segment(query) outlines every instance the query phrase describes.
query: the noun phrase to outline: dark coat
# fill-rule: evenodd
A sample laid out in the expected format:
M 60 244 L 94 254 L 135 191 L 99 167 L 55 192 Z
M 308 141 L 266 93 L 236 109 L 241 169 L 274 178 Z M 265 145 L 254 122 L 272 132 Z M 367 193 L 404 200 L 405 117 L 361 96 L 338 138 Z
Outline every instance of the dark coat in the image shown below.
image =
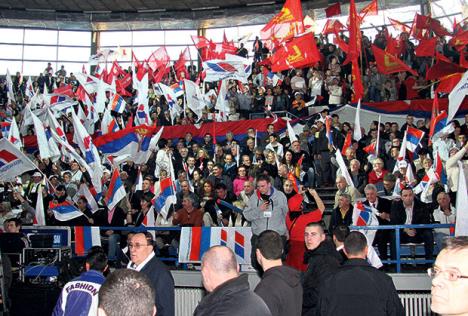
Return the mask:
M 210 316 L 214 315 L 245 316 L 272 316 L 267 306 L 259 296 L 250 290 L 248 281 L 248 277 L 245 273 L 238 277 L 230 280 L 220 285 L 210 293 L 203 298 L 195 310 L 194 316 Z
M 305 259 L 308 263 L 308 267 L 303 276 L 303 300 L 302 315 L 318 315 L 318 307 L 319 291 L 320 287 L 327 277 L 333 274 L 337 270 L 340 265 L 341 258 L 339 254 L 331 241 L 325 239 L 316 250 L 307 251 L 305 255 Z
M 378 197 L 377 198 L 377 205 L 376 209 L 380 212 L 384 212 L 390 214 L 392 205 L 392 203 L 389 199 Z M 388 225 L 391 223 L 379 217 L 377 217 L 378 221 L 379 221 L 379 225 Z M 363 203 L 365 205 L 370 206 L 370 202 L 366 199 Z
M 155 303 L 157 310 L 157 316 L 175 316 L 175 298 L 174 281 L 172 275 L 166 265 L 159 260 L 155 255 L 141 270 L 150 280 L 152 285 L 155 290 Z
M 327 279 L 320 290 L 320 316 L 326 316 L 330 315 L 337 316 L 355 316 L 370 315 L 374 316 L 399 315 L 403 316 L 405 313 L 401 302 L 399 298 L 391 277 L 369 265 L 364 259 L 351 259 L 345 262 L 343 266 L 339 268 L 337 272 Z
M 429 224 L 433 222 L 432 217 L 432 212 L 427 204 L 420 201 L 414 198 L 413 214 L 411 224 Z M 406 215 L 405 208 L 402 201 L 393 201 L 391 209 L 391 224 L 398 225 L 405 224 L 406 220 Z
M 259 295 L 265 302 L 270 310 L 272 316 L 300 316 L 302 311 L 302 299 L 303 293 L 299 271 L 287 266 L 279 266 L 268 269 L 264 274 L 261 281 L 255 289 L 255 293 Z

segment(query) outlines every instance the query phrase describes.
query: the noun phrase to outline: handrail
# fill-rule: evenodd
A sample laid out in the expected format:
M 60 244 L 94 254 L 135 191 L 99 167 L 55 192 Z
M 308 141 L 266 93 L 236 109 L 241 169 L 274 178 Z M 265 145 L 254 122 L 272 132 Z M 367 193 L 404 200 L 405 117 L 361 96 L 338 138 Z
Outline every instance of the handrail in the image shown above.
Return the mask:
M 411 224 L 407 225 L 385 225 L 379 226 L 381 225 L 371 226 L 350 226 L 349 228 L 352 230 L 395 230 L 395 245 L 397 245 L 395 254 L 396 256 L 395 260 L 387 260 L 391 263 L 396 263 L 396 272 L 399 273 L 401 272 L 401 251 L 400 230 L 408 228 L 413 229 L 421 229 L 446 228 L 450 228 L 455 227 L 455 224 Z M 416 260 L 405 260 L 406 263 L 416 262 Z M 431 263 L 432 261 L 423 260 L 426 263 Z

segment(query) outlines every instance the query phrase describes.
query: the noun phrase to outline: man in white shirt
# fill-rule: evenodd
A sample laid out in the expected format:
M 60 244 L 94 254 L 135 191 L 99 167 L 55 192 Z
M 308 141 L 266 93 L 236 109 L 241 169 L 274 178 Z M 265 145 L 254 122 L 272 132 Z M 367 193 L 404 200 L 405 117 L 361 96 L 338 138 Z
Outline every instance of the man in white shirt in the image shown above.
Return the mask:
M 437 196 L 437 201 L 438 205 L 436 209 L 434 210 L 433 214 L 435 223 L 446 224 L 454 224 L 456 219 L 456 210 L 451 204 L 450 195 L 445 192 L 440 192 Z M 444 239 L 450 235 L 450 228 L 435 228 L 435 240 L 438 251 L 442 250 L 442 244 Z

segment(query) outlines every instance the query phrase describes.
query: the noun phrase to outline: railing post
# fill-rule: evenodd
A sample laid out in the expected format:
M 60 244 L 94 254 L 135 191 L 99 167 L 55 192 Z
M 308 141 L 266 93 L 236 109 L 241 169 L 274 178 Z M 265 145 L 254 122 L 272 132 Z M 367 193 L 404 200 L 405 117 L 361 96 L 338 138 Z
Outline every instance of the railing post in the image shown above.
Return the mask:
M 401 260 L 400 255 L 401 251 L 400 246 L 401 248 L 400 241 L 400 229 L 398 226 L 395 230 L 395 238 L 396 256 L 396 272 L 399 273 L 401 272 Z

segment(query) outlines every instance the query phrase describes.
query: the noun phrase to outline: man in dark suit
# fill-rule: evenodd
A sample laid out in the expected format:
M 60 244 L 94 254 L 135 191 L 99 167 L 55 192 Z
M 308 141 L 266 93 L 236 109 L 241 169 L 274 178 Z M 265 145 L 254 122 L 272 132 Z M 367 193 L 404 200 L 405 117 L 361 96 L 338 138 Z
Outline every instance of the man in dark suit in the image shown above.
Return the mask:
M 416 199 L 413 190 L 408 187 L 401 190 L 401 200 L 392 202 L 392 205 L 390 218 L 393 225 L 425 224 L 430 224 L 432 221 L 432 214 L 428 205 Z M 432 229 L 417 229 L 407 228 L 400 231 L 400 242 L 403 243 L 409 243 L 407 242 L 417 243 L 424 242 L 425 256 L 426 260 L 433 260 L 434 240 Z M 394 258 L 396 249 L 394 238 L 392 238 L 392 258 Z
M 377 209 L 380 214 L 378 217 L 379 225 L 389 225 L 390 221 L 391 201 L 387 199 L 383 198 L 377 196 L 377 187 L 373 184 L 367 184 L 364 190 L 366 196 L 366 200 L 362 203 L 368 206 L 372 206 L 373 208 Z M 373 244 L 378 246 L 379 256 L 382 260 L 388 260 L 388 254 L 387 245 L 391 240 L 391 230 L 378 230 L 376 233 Z
M 144 232 L 133 235 L 128 244 L 130 251 L 130 261 L 127 268 L 142 272 L 149 278 L 155 291 L 155 303 L 158 316 L 174 316 L 175 312 L 174 307 L 175 303 L 174 290 L 174 281 L 172 276 L 167 267 L 155 256 L 153 242 L 154 244 L 153 237 L 149 232 Z

